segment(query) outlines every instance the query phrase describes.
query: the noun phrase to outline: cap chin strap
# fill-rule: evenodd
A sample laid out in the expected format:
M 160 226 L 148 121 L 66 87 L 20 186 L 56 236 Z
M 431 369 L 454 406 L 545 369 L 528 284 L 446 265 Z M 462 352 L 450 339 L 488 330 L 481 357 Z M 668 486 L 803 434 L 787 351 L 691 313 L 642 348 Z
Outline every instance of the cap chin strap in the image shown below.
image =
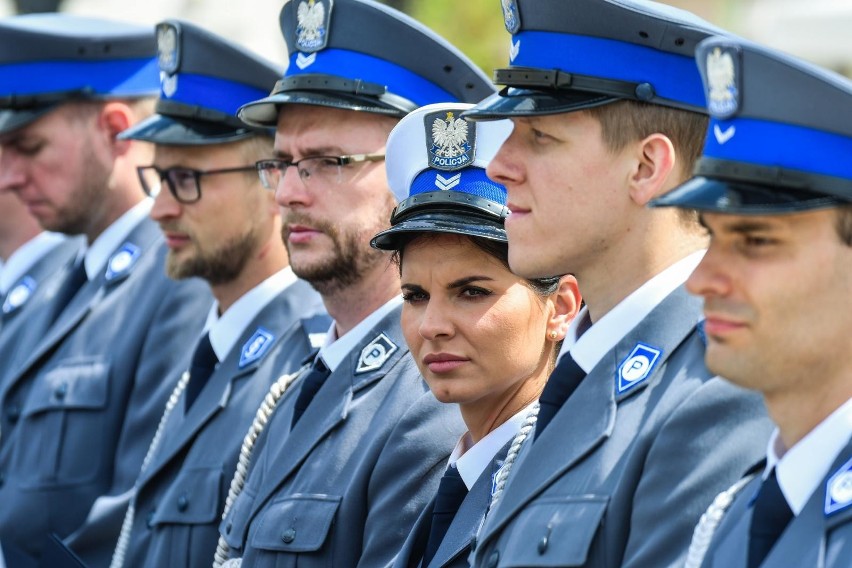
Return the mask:
M 463 206 L 467 210 L 471 210 L 491 219 L 501 220 L 506 218 L 510 212 L 508 208 L 490 200 L 474 195 L 462 192 L 452 191 L 435 191 L 414 195 L 404 200 L 392 211 L 391 224 L 396 224 L 417 211 L 426 208 L 433 212 L 444 211 L 458 214 L 459 206 Z
M 155 111 L 156 113 L 167 116 L 212 122 L 225 125 L 239 130 L 250 131 L 266 130 L 255 127 L 251 127 L 240 120 L 235 116 L 224 113 L 216 110 L 210 109 L 195 105 L 190 105 L 176 101 L 160 99 L 156 102 Z
M 421 106 L 406 98 L 389 92 L 385 86 L 357 79 L 350 79 L 324 74 L 302 74 L 285 77 L 277 82 L 270 96 L 294 91 L 315 91 L 319 93 L 328 94 L 338 93 L 342 95 L 370 98 L 374 99 L 379 103 L 407 114 Z

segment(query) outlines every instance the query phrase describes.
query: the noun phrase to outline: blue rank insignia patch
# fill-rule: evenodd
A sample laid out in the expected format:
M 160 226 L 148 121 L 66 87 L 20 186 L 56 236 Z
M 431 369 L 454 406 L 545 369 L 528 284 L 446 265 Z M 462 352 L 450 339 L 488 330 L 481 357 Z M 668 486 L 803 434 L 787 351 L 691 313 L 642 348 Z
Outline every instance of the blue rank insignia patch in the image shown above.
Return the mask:
M 631 389 L 646 379 L 650 374 L 656 365 L 662 353 L 661 350 L 642 343 L 637 343 L 631 352 L 619 366 L 617 372 L 617 393 L 621 394 Z
M 501 0 L 501 5 L 503 13 L 505 29 L 511 34 L 515 34 L 520 28 L 521 22 L 518 8 L 516 0 Z
M 741 55 L 739 49 L 734 47 L 716 47 L 707 54 L 706 65 L 707 103 L 710 114 L 717 118 L 723 119 L 732 117 L 739 110 L 741 91 L 740 84 L 741 76 L 740 67 Z
M 460 109 L 455 111 L 441 111 L 425 114 L 424 121 L 426 133 L 426 143 L 430 167 L 440 170 L 449 171 L 461 169 L 471 164 L 475 156 L 475 146 L 476 128 L 470 128 L 466 120 L 457 116 L 464 110 Z
M 260 326 L 242 347 L 240 355 L 239 368 L 243 368 L 264 356 L 274 343 L 274 335 Z
M 180 62 L 180 53 L 179 28 L 173 24 L 169 23 L 162 23 L 157 26 L 156 34 L 157 38 L 157 52 L 159 69 L 165 74 L 172 75 L 178 71 Z
M 382 367 L 384 364 L 398 348 L 383 332 L 362 349 L 355 374 L 359 374 L 376 370 Z
M 2 314 L 9 314 L 15 311 L 24 305 L 31 297 L 37 286 L 35 280 L 28 276 L 25 276 L 9 291 L 2 306 Z
M 107 281 L 111 281 L 128 274 L 141 255 L 141 249 L 132 243 L 127 242 L 121 246 L 119 250 L 109 259 L 105 276 Z
M 333 0 L 300 0 L 297 9 L 296 44 L 300 51 L 308 53 L 315 52 L 325 48 L 327 44 Z
M 830 515 L 847 507 L 852 505 L 852 460 L 849 460 L 835 472 L 827 482 L 826 489 L 825 506 L 824 511 L 826 516 Z

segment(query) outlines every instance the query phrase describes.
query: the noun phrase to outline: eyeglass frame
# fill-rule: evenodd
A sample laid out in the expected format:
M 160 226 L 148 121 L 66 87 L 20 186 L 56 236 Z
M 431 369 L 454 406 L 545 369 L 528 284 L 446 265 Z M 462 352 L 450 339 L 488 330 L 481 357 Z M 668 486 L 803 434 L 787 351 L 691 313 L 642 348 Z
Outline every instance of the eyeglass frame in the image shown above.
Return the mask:
M 156 194 L 146 185 L 143 175 L 143 171 L 148 170 L 152 170 L 156 172 L 159 178 L 161 189 L 164 181 L 175 200 L 183 204 L 190 204 L 198 202 L 202 195 L 200 178 L 204 176 L 242 172 L 246 173 L 253 172 L 257 172 L 256 165 L 249 165 L 237 167 L 208 170 L 199 170 L 187 167 L 177 166 L 162 169 L 155 165 L 149 165 L 136 167 L 138 177 L 143 190 L 148 197 L 156 197 Z M 196 190 L 196 197 L 192 199 L 185 199 L 178 196 L 178 192 L 170 176 L 173 172 L 183 172 L 191 174 L 193 178 Z
M 273 169 L 265 166 L 274 164 L 275 169 L 280 170 L 282 179 L 288 167 L 296 167 L 298 177 L 307 188 L 309 182 L 305 181 L 311 177 L 309 171 L 298 167 L 301 162 L 325 159 L 336 161 L 335 166 L 340 167 L 360 163 L 376 162 L 383 161 L 386 156 L 382 153 L 369 153 L 367 154 L 356 154 L 337 156 L 324 155 L 312 156 L 307 156 L 295 161 L 281 158 L 273 158 L 260 160 L 255 163 L 256 169 L 262 185 L 269 190 L 276 190 L 278 187 L 270 187 L 270 185 L 263 175 L 265 170 Z M 306 172 L 309 174 L 306 178 L 302 172 Z

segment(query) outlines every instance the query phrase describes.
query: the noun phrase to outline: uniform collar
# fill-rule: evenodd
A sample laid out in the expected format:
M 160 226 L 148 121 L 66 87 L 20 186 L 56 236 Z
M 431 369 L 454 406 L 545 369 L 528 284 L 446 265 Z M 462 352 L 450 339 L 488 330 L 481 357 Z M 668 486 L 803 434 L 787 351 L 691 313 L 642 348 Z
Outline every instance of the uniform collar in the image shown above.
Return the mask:
M 765 479 L 770 473 L 773 467 L 777 469 L 776 476 L 780 487 L 793 513 L 798 516 L 816 489 L 820 486 L 832 465 L 852 436 L 852 399 L 849 399 L 791 448 L 784 452 L 777 428 L 770 438 L 767 450 L 767 464 L 763 475 Z
M 646 282 L 619 303 L 599 320 L 589 326 L 588 308 L 584 307 L 570 325 L 560 352 L 560 357 L 569 352 L 580 367 L 588 373 L 634 328 L 646 317 L 668 296 L 684 283 L 700 262 L 706 251 L 702 250 L 693 253 L 673 264 Z
M 218 302 L 214 302 L 209 313 L 205 327 L 205 331 L 209 332 L 210 342 L 219 361 L 224 361 L 246 329 L 255 318 L 269 303 L 297 280 L 292 268 L 288 266 L 266 279 L 239 298 L 221 317 L 218 312 L 219 308 Z
M 127 211 L 115 221 L 94 240 L 85 252 L 84 261 L 86 274 L 89 281 L 94 280 L 105 270 L 108 260 L 121 245 L 134 228 L 148 216 L 153 205 L 153 199 L 146 198 Z
M 324 344 L 320 349 L 318 355 L 333 373 L 348 355 L 383 318 L 402 303 L 402 296 L 395 296 L 360 322 L 342 337 L 338 338 L 336 332 L 336 322 L 332 322 Z
M 37 262 L 65 240 L 65 235 L 44 231 L 35 236 L 17 249 L 5 263 L 0 263 L 0 296 L 8 292 L 16 282 L 22 278 Z

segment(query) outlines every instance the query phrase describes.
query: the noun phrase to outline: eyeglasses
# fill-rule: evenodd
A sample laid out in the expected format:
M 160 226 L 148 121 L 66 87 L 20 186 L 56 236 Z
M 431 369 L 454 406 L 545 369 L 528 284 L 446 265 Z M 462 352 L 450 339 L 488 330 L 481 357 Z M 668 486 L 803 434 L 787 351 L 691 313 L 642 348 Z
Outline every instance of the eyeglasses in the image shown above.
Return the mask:
M 142 188 L 148 196 L 157 197 L 164 181 L 168 187 L 170 192 L 178 202 L 186 204 L 197 202 L 201 197 L 201 185 L 200 181 L 203 176 L 241 172 L 252 172 L 256 171 L 256 166 L 248 166 L 204 171 L 181 167 L 172 167 L 164 169 L 153 165 L 137 167 L 137 171 Z
M 306 187 L 312 185 L 319 186 L 336 185 L 342 183 L 346 177 L 345 173 L 346 167 L 354 164 L 368 162 L 377 162 L 385 159 L 384 154 L 357 154 L 342 156 L 316 156 L 303 158 L 297 161 L 293 161 L 285 159 L 271 159 L 261 160 L 256 163 L 256 168 L 263 186 L 268 189 L 275 190 L 288 167 L 296 167 L 299 177 Z

